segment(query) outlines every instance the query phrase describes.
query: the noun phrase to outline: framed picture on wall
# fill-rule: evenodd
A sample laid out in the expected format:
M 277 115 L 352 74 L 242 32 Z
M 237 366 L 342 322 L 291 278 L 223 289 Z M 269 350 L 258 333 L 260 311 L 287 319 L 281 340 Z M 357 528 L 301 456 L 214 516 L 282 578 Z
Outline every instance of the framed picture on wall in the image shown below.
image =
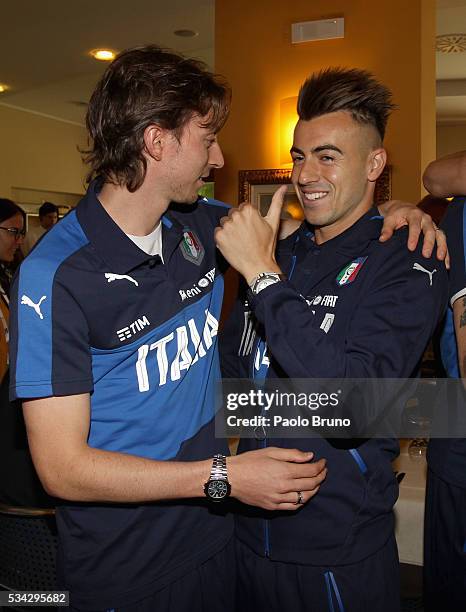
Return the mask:
M 267 169 L 263 170 L 245 170 L 239 172 L 239 202 L 248 201 L 256 205 L 260 211 L 262 215 L 266 214 L 270 205 L 273 195 L 280 184 L 288 184 L 284 205 L 282 211 L 282 218 L 294 218 L 299 220 L 303 219 L 303 213 L 295 192 L 290 182 L 291 171 L 279 169 Z
M 284 218 L 289 218 L 302 219 L 303 215 L 301 207 L 293 187 L 290 183 L 291 175 L 291 170 L 285 169 L 264 169 L 262 170 L 241 170 L 239 173 L 239 202 L 247 201 L 256 204 L 262 215 L 266 214 L 274 192 L 280 184 L 289 184 L 282 213 Z M 374 202 L 377 205 L 391 199 L 391 167 L 387 165 L 378 179 L 376 183 Z

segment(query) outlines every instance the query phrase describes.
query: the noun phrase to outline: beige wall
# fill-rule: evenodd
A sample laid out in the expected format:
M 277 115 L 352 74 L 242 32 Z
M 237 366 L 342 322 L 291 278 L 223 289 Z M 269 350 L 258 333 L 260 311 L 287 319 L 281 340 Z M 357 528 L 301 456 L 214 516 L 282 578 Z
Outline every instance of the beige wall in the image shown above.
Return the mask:
M 84 189 L 83 183 L 85 172 L 77 147 L 86 147 L 86 133 L 83 127 L 47 118 L 0 105 L 0 197 L 12 197 L 11 187 L 16 187 L 76 193 L 83 193 Z
M 419 172 L 421 177 L 426 165 L 436 156 L 436 70 L 435 59 L 436 21 L 436 5 L 429 0 L 426 2 L 421 0 L 421 29 L 420 66 L 421 70 L 420 97 L 420 147 Z M 421 197 L 427 194 L 420 180 Z
M 281 100 L 296 95 L 303 80 L 312 72 L 326 66 L 344 66 L 367 68 L 391 88 L 399 108 L 392 116 L 387 135 L 386 144 L 393 169 L 393 196 L 417 202 L 421 199 L 421 167 L 425 159 L 435 155 L 435 55 L 434 46 L 435 0 L 381 0 L 371 3 L 366 0 L 335 0 L 330 3 L 326 0 L 299 0 L 289 3 L 278 0 L 216 0 L 216 71 L 226 76 L 233 88 L 233 105 L 230 118 L 220 137 L 226 160 L 226 167 L 216 175 L 216 196 L 232 203 L 237 203 L 237 178 L 239 169 L 280 168 L 279 121 Z M 291 45 L 290 40 L 291 22 L 345 16 L 345 39 Z
M 437 157 L 441 157 L 456 152 L 466 150 L 466 124 L 451 125 L 437 125 Z

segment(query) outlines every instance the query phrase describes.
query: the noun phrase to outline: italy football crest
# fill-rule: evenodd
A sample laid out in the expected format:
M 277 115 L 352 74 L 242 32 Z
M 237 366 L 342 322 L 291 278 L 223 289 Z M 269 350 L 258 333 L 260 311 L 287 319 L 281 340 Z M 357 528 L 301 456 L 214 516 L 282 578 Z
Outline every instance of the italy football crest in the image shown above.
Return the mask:
M 346 285 L 352 283 L 356 278 L 362 266 L 366 260 L 368 256 L 358 258 L 353 261 L 340 271 L 336 278 L 336 282 L 338 286 Z
M 184 258 L 194 264 L 200 265 L 203 259 L 205 251 L 202 245 L 195 232 L 189 228 L 185 228 L 184 230 L 182 239 L 180 245 L 181 250 Z

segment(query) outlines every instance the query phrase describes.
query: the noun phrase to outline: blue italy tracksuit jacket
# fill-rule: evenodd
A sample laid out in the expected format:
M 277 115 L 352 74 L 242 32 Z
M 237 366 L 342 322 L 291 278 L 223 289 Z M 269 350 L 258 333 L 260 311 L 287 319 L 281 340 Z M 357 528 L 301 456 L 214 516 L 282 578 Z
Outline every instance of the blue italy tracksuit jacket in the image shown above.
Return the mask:
M 447 300 L 447 277 L 443 262 L 421 257 L 421 245 L 412 253 L 406 248 L 407 232 L 401 229 L 386 243 L 379 243 L 381 220 L 375 207 L 344 233 L 318 247 L 313 240 L 313 235 L 306 223 L 278 245 L 277 259 L 290 280 L 271 285 L 255 296 L 249 294 L 238 301 L 226 326 L 221 341 L 223 376 L 239 378 L 386 378 L 411 377 L 416 370 L 428 341 L 445 309 Z M 266 445 L 313 450 L 316 459 L 327 458 L 328 474 L 317 495 L 295 513 L 268 512 L 244 506 L 238 515 L 236 529 L 238 538 L 258 554 L 280 561 L 320 565 L 336 565 L 357 562 L 381 548 L 393 532 L 393 507 L 399 490 L 390 464 L 399 451 L 397 439 L 379 439 L 349 441 L 309 438 L 291 439 L 241 440 L 239 453 Z

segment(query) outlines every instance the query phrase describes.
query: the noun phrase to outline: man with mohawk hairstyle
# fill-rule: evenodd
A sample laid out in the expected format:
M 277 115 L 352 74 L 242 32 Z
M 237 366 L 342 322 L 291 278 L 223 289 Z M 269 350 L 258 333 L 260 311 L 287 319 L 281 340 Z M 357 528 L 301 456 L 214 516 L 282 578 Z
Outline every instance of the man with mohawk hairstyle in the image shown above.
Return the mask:
M 413 376 L 427 344 L 446 307 L 447 279 L 444 264 L 422 256 L 422 244 L 411 251 L 406 250 L 406 229 L 398 230 L 390 241 L 380 242 L 381 216 L 373 204 L 375 183 L 385 167 L 387 157 L 383 142 L 388 115 L 393 108 L 390 91 L 365 70 L 331 68 L 311 76 L 301 88 L 298 101 L 298 121 L 291 150 L 293 162 L 292 181 L 306 218 L 302 225 L 275 248 L 285 187 L 275 192 L 269 212 L 264 218 L 249 203 L 229 212 L 216 231 L 216 243 L 228 262 L 240 272 L 248 285 L 247 304 L 239 300 L 223 332 L 223 376 L 265 378 L 335 378 L 339 379 L 404 378 Z M 327 461 L 327 474 L 316 495 L 305 505 L 299 488 L 295 493 L 296 512 L 288 515 L 248 508 L 236 518 L 239 609 L 245 612 L 257 610 L 311 612 L 395 612 L 400 609 L 399 570 L 392 509 L 399 493 L 391 462 L 400 452 L 397 439 L 330 440 L 323 437 L 300 439 L 268 439 L 264 430 L 259 439 L 241 439 L 238 452 L 270 446 L 297 447 Z M 246 313 L 255 317 L 256 337 L 249 350 L 239 350 Z

